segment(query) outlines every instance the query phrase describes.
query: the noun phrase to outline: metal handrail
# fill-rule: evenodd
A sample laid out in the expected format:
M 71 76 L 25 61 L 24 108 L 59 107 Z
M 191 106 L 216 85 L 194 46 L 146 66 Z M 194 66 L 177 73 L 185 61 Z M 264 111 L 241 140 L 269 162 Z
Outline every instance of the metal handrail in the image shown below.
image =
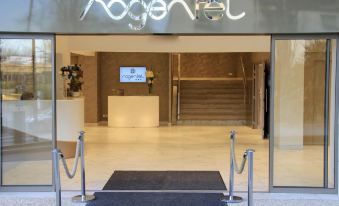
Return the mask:
M 180 109 L 181 93 L 181 73 L 180 75 L 181 71 L 181 57 L 179 53 L 178 55 L 178 75 L 177 73 L 178 79 L 177 95 L 177 120 L 180 120 L 180 111 L 181 107 Z
M 238 167 L 238 166 L 235 155 L 235 144 L 236 134 L 234 130 L 230 132 L 230 142 L 231 140 L 230 147 L 230 170 L 229 191 L 229 195 L 225 196 L 220 200 L 227 203 L 239 203 L 243 201 L 243 199 L 242 198 L 238 196 L 234 196 L 234 171 L 238 174 L 242 174 L 247 160 L 248 158 L 248 206 L 253 206 L 253 174 L 254 156 L 254 152 L 256 152 L 252 149 L 248 149 L 244 152 L 242 160 L 240 167 Z
M 72 171 L 70 171 L 67 165 L 67 163 L 63 154 L 58 148 L 52 150 L 52 151 L 54 170 L 54 178 L 56 197 L 56 204 L 57 206 L 61 206 L 61 189 L 60 166 L 60 160 L 62 160 L 63 166 L 65 170 L 67 177 L 70 179 L 74 178 L 78 166 L 79 158 L 81 159 L 81 194 L 73 197 L 72 200 L 74 202 L 81 203 L 85 203 L 91 201 L 95 199 L 95 195 L 86 195 L 85 172 L 84 148 L 84 133 L 85 132 L 81 131 L 77 141 L 76 149 Z
M 243 81 L 244 93 L 244 104 L 248 103 L 247 102 L 246 99 L 247 101 L 247 80 L 244 64 L 243 59 L 244 58 L 240 57 L 241 64 L 243 77 Z

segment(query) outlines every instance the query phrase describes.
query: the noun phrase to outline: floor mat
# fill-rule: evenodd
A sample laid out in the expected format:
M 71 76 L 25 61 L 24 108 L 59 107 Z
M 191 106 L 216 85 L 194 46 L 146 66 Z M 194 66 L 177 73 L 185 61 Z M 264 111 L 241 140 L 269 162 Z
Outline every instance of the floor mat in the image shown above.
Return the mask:
M 109 180 L 104 186 L 103 190 L 217 190 L 226 191 L 226 187 L 220 174 L 218 171 L 115 171 Z
M 226 204 L 220 201 L 222 194 L 210 193 L 161 193 L 163 192 L 155 193 L 148 193 L 140 192 L 136 193 L 118 192 L 95 192 L 96 200 L 93 201 L 87 204 L 87 206 L 149 206 L 225 206 Z

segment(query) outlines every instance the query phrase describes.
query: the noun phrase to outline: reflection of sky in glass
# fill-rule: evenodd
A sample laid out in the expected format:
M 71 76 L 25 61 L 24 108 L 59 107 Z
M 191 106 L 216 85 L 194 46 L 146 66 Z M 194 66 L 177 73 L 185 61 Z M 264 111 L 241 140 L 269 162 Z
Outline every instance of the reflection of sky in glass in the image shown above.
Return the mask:
M 32 40 L 28 39 L 2 39 L 1 42 L 2 56 L 8 56 L 12 55 L 19 56 L 31 56 L 32 54 Z
M 8 63 L 12 64 L 27 65 L 31 65 L 32 63 L 32 40 L 26 39 L 2 39 L 1 42 L 1 55 L 2 63 L 4 64 Z
M 39 40 L 35 40 L 35 63 L 38 64 L 50 64 L 51 60 L 51 42 L 50 40 L 46 40 L 38 39 Z
M 2 59 L 2 63 L 5 64 L 29 65 L 32 65 L 32 52 L 33 40 L 29 39 L 1 39 L 1 47 L 2 51 L 1 53 Z M 51 40 L 36 39 L 34 43 L 35 43 L 35 64 L 40 65 L 47 65 L 51 66 Z

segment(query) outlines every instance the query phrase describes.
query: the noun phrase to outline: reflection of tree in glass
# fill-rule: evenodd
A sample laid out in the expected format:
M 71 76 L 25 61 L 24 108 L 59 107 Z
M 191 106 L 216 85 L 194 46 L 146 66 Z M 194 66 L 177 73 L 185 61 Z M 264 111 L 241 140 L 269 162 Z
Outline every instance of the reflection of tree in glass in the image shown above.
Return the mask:
M 305 48 L 306 52 L 326 52 L 326 40 L 320 39 L 318 40 L 307 40 L 306 43 Z
M 2 74 L 1 76 L 3 92 L 19 94 L 28 93 L 32 94 L 35 98 L 44 99 L 50 99 L 52 90 L 51 88 L 52 56 L 52 41 L 48 39 L 0 39 L 1 57 L 1 68 Z

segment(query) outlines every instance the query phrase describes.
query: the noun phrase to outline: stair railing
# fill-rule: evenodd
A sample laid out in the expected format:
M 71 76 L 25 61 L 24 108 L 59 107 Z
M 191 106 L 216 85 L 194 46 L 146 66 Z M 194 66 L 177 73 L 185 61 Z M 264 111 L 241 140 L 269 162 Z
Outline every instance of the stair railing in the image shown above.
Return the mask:
M 242 174 L 244 170 L 247 159 L 248 159 L 248 206 L 253 206 L 253 180 L 254 152 L 256 152 L 252 149 L 248 149 L 244 152 L 242 160 L 240 167 L 238 167 L 238 166 L 235 155 L 235 146 L 236 134 L 234 130 L 230 132 L 230 167 L 229 188 L 229 195 L 225 196 L 220 200 L 227 203 L 239 203 L 243 201 L 243 198 L 242 198 L 238 196 L 234 196 L 234 171 L 238 174 Z
M 246 106 L 247 100 L 247 80 L 245 68 L 244 64 L 243 59 L 241 56 L 240 58 L 242 70 L 243 80 L 244 96 L 244 103 Z
M 180 110 L 181 108 L 180 109 L 181 95 L 181 73 L 180 75 L 181 71 L 181 57 L 179 53 L 178 55 L 178 81 L 177 96 L 177 120 L 180 120 Z
M 68 167 L 63 153 L 58 149 L 53 149 L 52 152 L 53 161 L 54 169 L 54 178 L 56 197 L 56 206 L 61 206 L 61 187 L 60 168 L 60 164 L 59 166 L 60 160 L 61 160 L 67 176 L 70 179 L 74 178 L 75 175 L 77 170 L 79 159 L 80 157 L 81 161 L 81 194 L 73 197 L 71 201 L 78 203 L 85 203 L 91 201 L 95 199 L 95 195 L 86 195 L 85 171 L 84 148 L 84 133 L 85 132 L 81 131 L 77 141 L 76 149 L 72 171 L 70 171 Z

